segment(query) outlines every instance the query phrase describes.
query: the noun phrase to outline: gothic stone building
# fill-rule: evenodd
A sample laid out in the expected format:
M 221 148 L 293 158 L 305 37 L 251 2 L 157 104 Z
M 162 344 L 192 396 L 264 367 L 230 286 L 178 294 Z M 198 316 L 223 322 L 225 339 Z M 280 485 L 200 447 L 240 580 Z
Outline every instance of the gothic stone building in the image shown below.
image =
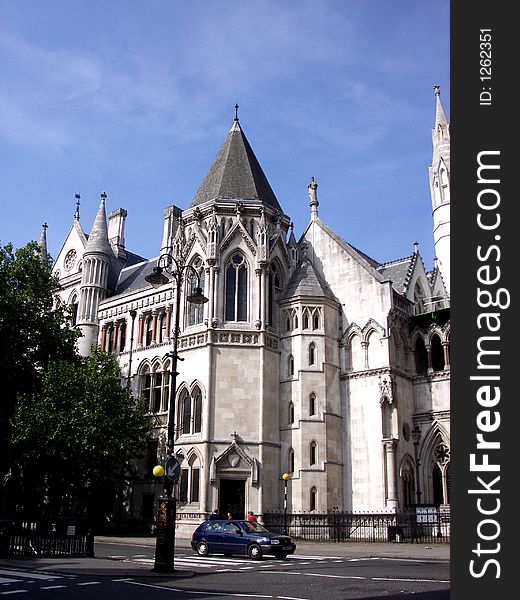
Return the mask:
M 432 270 L 426 269 L 416 244 L 410 256 L 381 264 L 349 244 L 318 217 L 317 183 L 311 178 L 308 190 L 311 219 L 298 240 L 248 141 L 237 117 L 190 205 L 184 210 L 174 206 L 166 207 L 159 255 L 169 254 L 188 266 L 179 290 L 171 281 L 156 290 L 145 279 L 162 258 L 146 259 L 130 252 L 125 245 L 126 210 L 119 208 L 106 215 L 106 194 L 102 194 L 97 215 L 88 235 L 79 224 L 79 208 L 53 269 L 62 284 L 60 301 L 73 306 L 75 323 L 82 333 L 78 350 L 86 356 L 95 344 L 118 356 L 123 384 L 143 396 L 155 418 L 154 441 L 147 460 L 142 460 L 140 477 L 132 483 L 126 508 L 128 518 L 150 518 L 162 486 L 152 476 L 152 466 L 165 460 L 172 345 L 177 293 L 179 297 L 178 373 L 174 405 L 175 452 L 181 464 L 178 516 L 181 523 L 207 515 L 214 508 L 242 517 L 249 509 L 260 515 L 283 508 L 282 473 L 289 473 L 288 511 L 302 512 L 403 510 L 415 503 L 449 504 L 450 392 L 449 340 L 450 138 L 449 126 L 437 86 L 432 162 L 429 173 L 436 258 Z M 208 302 L 198 307 L 186 301 L 198 279 Z

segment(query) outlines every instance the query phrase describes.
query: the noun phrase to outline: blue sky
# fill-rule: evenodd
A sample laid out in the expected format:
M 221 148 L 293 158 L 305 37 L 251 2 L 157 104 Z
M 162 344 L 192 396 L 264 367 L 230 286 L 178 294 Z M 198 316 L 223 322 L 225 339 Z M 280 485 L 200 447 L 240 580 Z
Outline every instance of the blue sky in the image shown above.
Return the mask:
M 232 124 L 235 103 L 239 103 L 239 121 L 285 213 L 292 218 L 298 238 L 309 221 L 307 186 L 311 176 L 318 182 L 319 216 L 343 238 L 381 263 L 411 254 L 417 240 L 428 270 L 433 266 L 433 241 L 428 169 L 432 154 L 431 135 L 435 112 L 434 84 L 441 85 L 441 97 L 449 119 L 449 0 L 189 0 L 0 0 L 0 245 L 11 241 L 16 248 L 40 236 L 42 222 L 47 222 L 48 251 L 56 257 L 73 221 L 76 193 L 81 194 L 81 226 L 89 233 L 102 191 L 107 191 L 107 210 L 127 208 L 126 248 L 149 258 L 159 255 L 164 208 L 172 204 L 187 209 Z

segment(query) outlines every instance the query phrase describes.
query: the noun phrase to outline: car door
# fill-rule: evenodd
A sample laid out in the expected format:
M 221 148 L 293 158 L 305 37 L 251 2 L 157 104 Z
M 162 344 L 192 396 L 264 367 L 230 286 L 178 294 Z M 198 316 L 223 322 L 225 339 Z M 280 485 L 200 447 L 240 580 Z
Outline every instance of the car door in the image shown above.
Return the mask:
M 222 535 L 223 541 L 223 548 L 222 552 L 233 554 L 246 554 L 247 540 L 244 536 L 242 531 L 238 523 L 228 522 L 225 527 L 224 534 Z

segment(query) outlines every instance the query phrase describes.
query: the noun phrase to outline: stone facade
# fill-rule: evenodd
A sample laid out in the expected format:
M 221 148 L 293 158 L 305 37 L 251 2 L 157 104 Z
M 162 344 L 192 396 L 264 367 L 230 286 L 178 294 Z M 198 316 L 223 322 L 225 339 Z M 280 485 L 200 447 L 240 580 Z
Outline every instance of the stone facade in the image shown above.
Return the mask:
M 152 466 L 165 460 L 177 299 L 179 308 L 178 355 L 175 402 L 173 406 L 175 453 L 181 464 L 181 478 L 177 487 L 179 522 L 189 524 L 214 510 L 243 517 L 249 509 L 258 514 L 283 509 L 283 473 L 289 473 L 288 509 L 293 512 L 401 510 L 415 503 L 448 504 L 450 431 L 449 298 L 444 278 L 449 272 L 449 197 L 449 128 L 436 87 L 436 118 L 432 164 L 430 170 L 435 242 L 443 261 L 426 271 L 417 245 L 410 256 L 381 265 L 343 240 L 319 218 L 316 180 L 309 183 L 310 223 L 297 241 L 289 216 L 283 212 L 243 132 L 237 118 L 190 206 L 185 210 L 172 206 L 166 209 L 159 257 L 147 260 L 125 249 L 125 209 L 116 209 L 106 218 L 104 193 L 89 236 L 79 226 L 79 211 L 53 267 L 62 284 L 60 302 L 78 306 L 74 321 L 84 335 L 79 344 L 80 353 L 89 354 L 92 343 L 116 354 L 121 366 L 122 383 L 144 397 L 156 421 L 150 456 L 139 465 L 141 476 L 132 483 L 125 508 L 128 518 L 150 519 L 161 486 L 151 475 Z M 173 279 L 156 290 L 144 279 L 157 265 L 174 272 L 176 263 L 183 276 L 179 287 Z M 197 282 L 208 300 L 201 308 L 186 301 Z M 442 203 L 436 195 L 438 177 L 442 182 Z

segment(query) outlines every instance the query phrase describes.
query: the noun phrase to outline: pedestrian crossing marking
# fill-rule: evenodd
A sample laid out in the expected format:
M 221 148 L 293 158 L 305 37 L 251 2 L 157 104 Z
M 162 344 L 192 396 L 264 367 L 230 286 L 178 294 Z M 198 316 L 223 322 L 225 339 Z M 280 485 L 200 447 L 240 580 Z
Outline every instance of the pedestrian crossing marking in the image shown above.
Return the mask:
M 8 576 L 20 577 L 26 579 L 31 579 L 50 580 L 61 579 L 61 576 L 46 574 L 13 570 L 0 570 L 0 576 Z

